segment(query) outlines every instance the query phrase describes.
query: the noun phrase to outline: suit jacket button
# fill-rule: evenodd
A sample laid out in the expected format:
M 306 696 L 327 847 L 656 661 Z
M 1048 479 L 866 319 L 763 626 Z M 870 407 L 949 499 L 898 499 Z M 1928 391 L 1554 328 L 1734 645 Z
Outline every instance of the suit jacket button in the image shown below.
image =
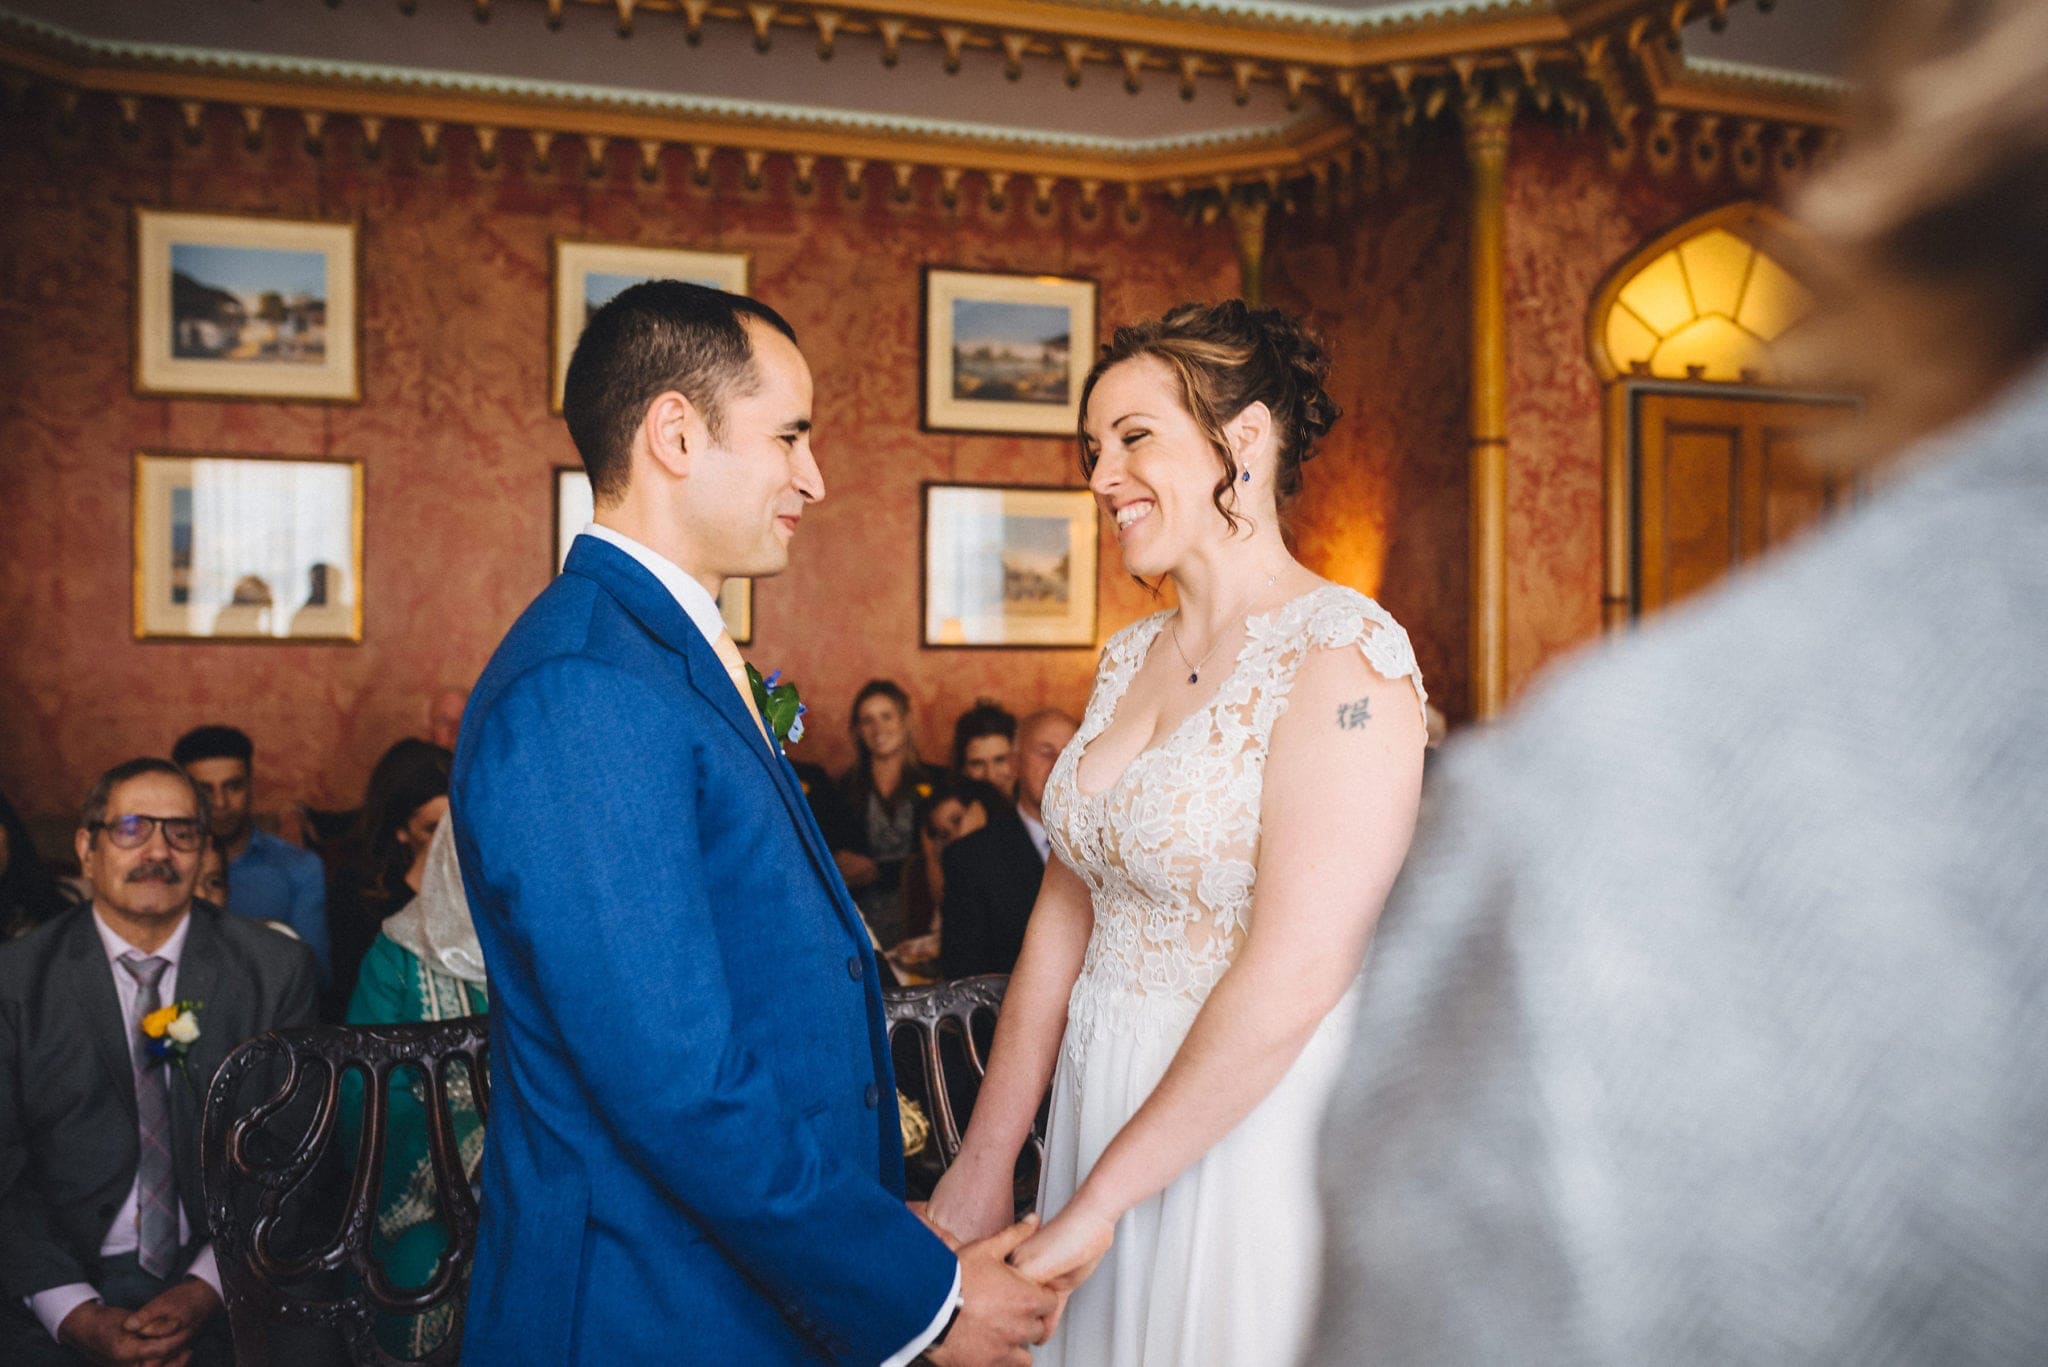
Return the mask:
M 867 1109 L 877 1109 L 879 1100 L 879 1091 L 875 1084 L 870 1083 L 866 1087 L 864 1095 L 864 1103 Z
M 863 977 L 864 969 L 861 959 L 857 955 L 848 958 L 846 967 L 849 977 L 857 982 Z

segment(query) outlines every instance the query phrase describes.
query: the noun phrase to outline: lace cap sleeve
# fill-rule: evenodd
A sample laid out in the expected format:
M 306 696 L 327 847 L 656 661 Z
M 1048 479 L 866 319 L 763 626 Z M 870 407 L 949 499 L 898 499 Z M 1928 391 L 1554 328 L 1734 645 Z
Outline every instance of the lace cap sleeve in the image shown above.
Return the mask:
M 1304 633 L 1310 648 L 1336 648 L 1355 644 L 1373 669 L 1386 680 L 1407 680 L 1412 686 L 1426 730 L 1427 726 L 1427 694 L 1409 636 L 1390 614 L 1374 600 L 1352 589 L 1339 587 L 1319 596 Z

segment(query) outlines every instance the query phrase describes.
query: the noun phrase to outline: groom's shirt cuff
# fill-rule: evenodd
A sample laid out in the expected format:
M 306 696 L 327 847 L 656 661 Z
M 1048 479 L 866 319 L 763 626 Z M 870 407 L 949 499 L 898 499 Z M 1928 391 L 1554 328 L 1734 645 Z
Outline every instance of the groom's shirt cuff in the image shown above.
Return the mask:
M 883 1362 L 879 1367 L 905 1367 L 916 1358 L 939 1336 L 962 1301 L 960 1268 L 956 1262 L 955 1275 L 949 1292 L 929 1326 L 901 1350 Z

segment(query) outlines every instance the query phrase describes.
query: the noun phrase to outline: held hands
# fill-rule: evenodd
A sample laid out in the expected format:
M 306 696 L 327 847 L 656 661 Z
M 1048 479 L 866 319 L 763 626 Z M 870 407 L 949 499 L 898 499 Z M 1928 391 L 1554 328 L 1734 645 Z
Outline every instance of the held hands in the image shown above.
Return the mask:
M 140 1308 L 131 1312 L 96 1301 L 82 1304 L 70 1313 L 59 1327 L 59 1340 L 97 1364 L 136 1364 L 140 1367 L 183 1367 L 190 1360 L 190 1341 L 220 1307 L 218 1295 L 203 1281 L 189 1278 L 171 1286 Z
M 1030 1367 L 1029 1345 L 1046 1341 L 1061 1304 L 1055 1293 L 1022 1277 L 1006 1260 L 1037 1228 L 1036 1216 L 1030 1216 L 998 1233 L 959 1248 L 962 1306 L 944 1340 L 926 1353 L 935 1367 Z
M 1018 1273 L 1059 1293 L 1063 1299 L 1089 1276 L 1112 1245 L 1115 1225 L 1076 1203 L 1061 1211 L 1052 1221 L 1019 1247 L 1010 1260 Z

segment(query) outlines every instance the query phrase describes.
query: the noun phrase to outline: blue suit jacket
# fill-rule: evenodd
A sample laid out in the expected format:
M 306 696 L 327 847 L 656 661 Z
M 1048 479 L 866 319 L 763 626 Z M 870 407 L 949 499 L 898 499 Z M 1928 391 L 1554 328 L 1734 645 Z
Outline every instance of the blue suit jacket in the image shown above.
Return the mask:
M 703 637 L 655 577 L 614 547 L 586 538 L 505 638 L 471 696 L 452 786 L 458 853 L 491 977 L 493 1081 L 477 1259 L 469 1298 L 464 1360 L 481 1364 L 878 1363 L 929 1326 L 953 1281 L 956 1260 L 904 1207 L 899 1123 L 878 978 L 867 937 L 786 761 L 770 750 Z

